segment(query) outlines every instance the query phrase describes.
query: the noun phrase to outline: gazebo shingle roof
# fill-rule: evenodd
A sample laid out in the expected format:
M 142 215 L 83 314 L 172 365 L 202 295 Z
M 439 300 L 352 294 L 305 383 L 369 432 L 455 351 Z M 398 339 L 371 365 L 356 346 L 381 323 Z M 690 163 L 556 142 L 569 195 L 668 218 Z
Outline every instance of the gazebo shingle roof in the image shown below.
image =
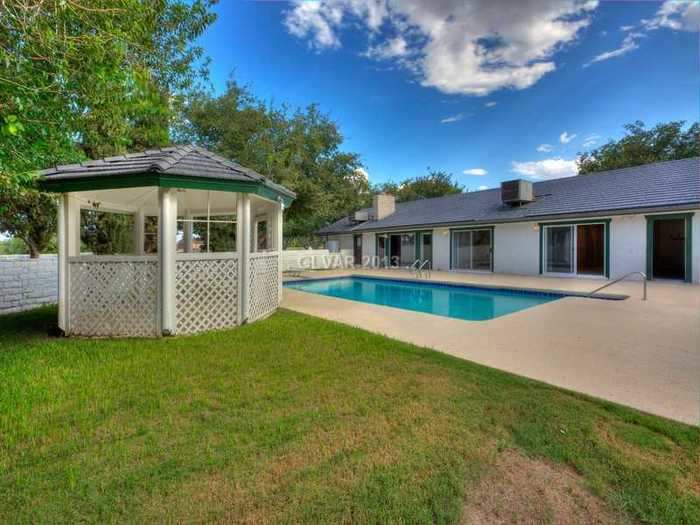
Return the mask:
M 296 197 L 295 193 L 258 173 L 235 162 L 224 158 L 201 147 L 193 145 L 180 145 L 109 157 L 97 160 L 90 160 L 77 164 L 62 165 L 40 171 L 47 190 L 56 182 L 76 181 L 82 179 L 92 179 L 104 177 L 146 174 L 168 175 L 236 182 L 253 183 L 260 184 L 273 191 L 292 199 Z

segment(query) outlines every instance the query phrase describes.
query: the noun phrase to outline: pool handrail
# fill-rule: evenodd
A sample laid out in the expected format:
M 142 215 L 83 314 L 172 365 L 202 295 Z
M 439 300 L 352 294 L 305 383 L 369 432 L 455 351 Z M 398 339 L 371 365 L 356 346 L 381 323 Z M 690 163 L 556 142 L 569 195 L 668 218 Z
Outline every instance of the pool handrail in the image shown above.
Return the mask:
M 635 272 L 630 272 L 594 290 L 588 294 L 588 297 L 593 297 L 594 294 L 625 279 L 633 275 L 639 275 L 642 277 L 643 285 L 643 295 L 642 300 L 645 301 L 647 300 L 647 276 L 644 272 L 638 271 L 633 271 Z

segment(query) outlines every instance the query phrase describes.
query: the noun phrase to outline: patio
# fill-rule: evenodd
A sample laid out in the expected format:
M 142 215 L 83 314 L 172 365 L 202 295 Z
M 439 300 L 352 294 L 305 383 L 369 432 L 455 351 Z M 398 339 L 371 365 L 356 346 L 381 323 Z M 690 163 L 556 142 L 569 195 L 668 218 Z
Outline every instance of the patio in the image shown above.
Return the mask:
M 598 300 L 579 297 L 569 297 L 488 321 L 472 322 L 285 289 L 282 306 L 300 312 L 348 324 L 403 341 L 427 347 L 465 359 L 680 421 L 697 425 L 700 419 L 700 287 L 681 283 L 653 281 L 649 283 L 649 299 L 641 301 L 641 282 L 622 282 L 605 291 L 631 296 L 623 301 Z M 599 280 L 571 279 L 488 274 L 469 274 L 435 271 L 430 280 L 482 285 L 587 292 L 601 285 Z M 307 277 L 357 274 L 414 279 L 410 273 L 402 270 L 353 270 L 340 271 L 306 272 Z

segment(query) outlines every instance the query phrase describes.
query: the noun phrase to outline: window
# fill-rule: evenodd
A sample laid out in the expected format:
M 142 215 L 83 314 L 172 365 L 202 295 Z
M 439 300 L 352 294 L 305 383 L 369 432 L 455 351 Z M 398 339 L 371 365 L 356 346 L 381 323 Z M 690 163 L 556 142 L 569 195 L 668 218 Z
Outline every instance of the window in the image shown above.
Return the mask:
M 492 229 L 480 229 L 476 230 L 452 231 L 452 255 L 451 268 L 456 269 L 486 271 L 492 271 Z
M 193 216 L 190 220 L 178 216 L 177 229 L 177 252 L 187 252 L 188 235 L 191 235 L 191 253 L 211 253 L 236 251 L 236 220 L 235 215 L 211 215 L 208 220 L 206 216 Z
M 546 273 L 559 273 L 581 275 L 604 275 L 606 271 L 605 264 L 605 243 L 606 229 L 604 223 L 594 223 L 590 224 L 568 225 L 552 225 L 544 227 L 544 258 L 545 262 L 544 269 Z
M 264 251 L 269 249 L 268 228 L 268 223 L 265 219 L 256 223 L 257 241 L 257 251 Z
M 146 216 L 144 220 L 144 254 L 158 254 L 158 216 Z
M 401 239 L 399 263 L 402 266 L 409 266 L 415 262 L 416 255 L 416 242 L 414 233 L 408 233 L 404 234 L 401 234 Z
M 432 233 L 421 233 L 421 259 L 426 260 L 426 259 L 431 261 L 431 267 L 432 265 Z
M 100 211 L 96 208 L 80 210 L 80 229 L 81 251 L 86 250 L 94 254 L 99 255 L 130 254 L 134 252 L 134 218 L 132 214 Z

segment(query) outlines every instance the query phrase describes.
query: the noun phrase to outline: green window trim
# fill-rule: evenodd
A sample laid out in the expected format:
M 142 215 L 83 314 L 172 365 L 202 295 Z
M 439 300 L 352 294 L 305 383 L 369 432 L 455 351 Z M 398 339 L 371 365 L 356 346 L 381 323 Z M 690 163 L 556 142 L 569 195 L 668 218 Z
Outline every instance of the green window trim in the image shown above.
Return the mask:
M 84 177 L 72 179 L 48 180 L 40 180 L 40 186 L 43 191 L 58 193 L 87 191 L 107 189 L 122 189 L 136 187 L 147 187 L 154 186 L 159 187 L 222 191 L 253 194 L 274 201 L 281 201 L 286 208 L 293 202 L 294 198 L 288 194 L 274 189 L 259 181 L 241 181 L 178 175 L 171 175 L 154 173 Z
M 604 259 L 604 276 L 609 279 L 611 274 L 610 259 L 610 230 L 611 218 L 604 219 L 596 219 L 573 221 L 549 222 L 538 223 L 539 231 L 539 274 L 544 275 L 544 228 L 548 226 L 574 226 L 590 224 L 604 224 L 604 238 L 605 236 L 604 247 L 605 252 Z
M 649 280 L 653 279 L 653 237 L 654 223 L 659 220 L 683 219 L 685 223 L 684 263 L 684 281 L 689 283 L 692 282 L 692 218 L 696 212 L 687 212 L 689 213 L 668 214 L 646 215 L 647 225 L 646 252 L 646 273 Z
M 491 259 L 490 272 L 494 273 L 495 259 L 495 225 L 490 225 L 486 226 L 479 226 L 457 227 L 449 229 L 449 268 L 451 272 L 454 269 L 452 259 L 453 233 L 458 232 L 480 230 L 490 230 L 491 240 Z

